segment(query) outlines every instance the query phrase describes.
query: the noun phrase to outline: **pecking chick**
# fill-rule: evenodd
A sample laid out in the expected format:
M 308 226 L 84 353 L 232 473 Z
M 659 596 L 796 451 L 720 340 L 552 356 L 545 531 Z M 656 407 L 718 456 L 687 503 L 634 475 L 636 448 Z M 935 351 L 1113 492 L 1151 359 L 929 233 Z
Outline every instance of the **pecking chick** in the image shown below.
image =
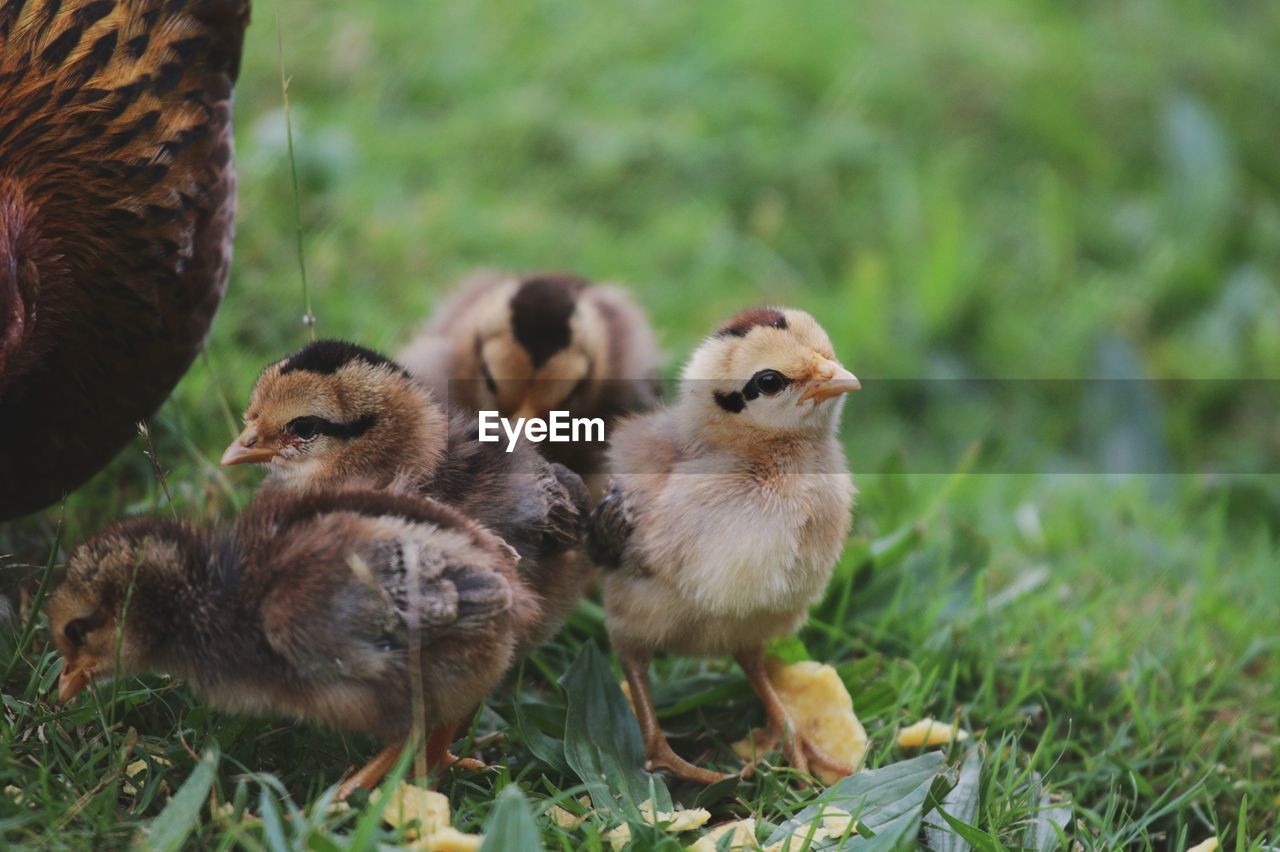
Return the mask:
M 200 350 L 226 284 L 231 255 L 235 203 L 231 106 L 250 0 L 135 0 L 131 2 L 6 0 L 0 4 L 0 521 L 36 511 L 77 487 L 100 469 L 136 434 L 136 424 L 157 410 Z
M 181 676 L 213 706 L 227 712 L 286 716 L 380 737 L 389 746 L 347 781 L 340 795 L 375 784 L 396 761 L 407 739 L 427 729 L 437 733 L 427 743 L 427 765 L 438 766 L 455 729 L 503 677 L 517 640 L 535 616 L 534 600 L 514 570 L 516 554 L 493 534 L 441 504 L 410 495 L 368 490 L 331 490 L 300 495 L 261 493 L 245 511 L 231 534 L 156 519 L 124 522 L 83 543 L 70 557 L 66 574 L 47 607 L 53 638 L 63 660 L 59 697 L 68 701 L 92 681 L 155 671 Z
M 398 357 L 408 370 L 434 390 L 438 398 L 466 411 L 496 410 L 507 418 L 546 418 L 552 410 L 569 411 L 572 417 L 603 418 L 608 429 L 620 416 L 653 408 L 660 396 L 657 344 L 645 313 L 621 286 L 592 283 L 576 276 L 557 274 L 518 277 L 483 271 L 467 279 Z M 543 442 L 539 448 L 549 458 L 562 463 L 582 475 L 595 492 L 603 485 L 603 445 Z
M 553 635 L 581 597 L 594 572 L 580 545 L 588 511 L 587 494 L 579 478 L 563 466 L 546 461 L 524 443 L 509 453 L 499 444 L 478 441 L 476 419 L 448 411 L 434 400 L 430 391 L 395 363 L 372 350 L 339 341 L 318 341 L 267 367 L 258 379 L 245 414 L 246 428 L 224 453 L 221 464 L 260 463 L 269 469 L 268 488 L 305 489 L 357 483 L 406 489 L 449 505 L 496 533 L 519 553 L 519 573 L 540 599 L 540 614 L 533 629 L 519 642 L 523 654 Z
M 852 772 L 799 736 L 766 675 L 763 648 L 770 639 L 795 631 L 806 619 L 808 607 L 823 593 L 847 537 L 854 488 L 837 435 L 843 393 L 859 388 L 858 380 L 838 363 L 827 335 L 809 314 L 796 310 L 757 308 L 740 313 L 700 345 L 684 368 L 677 402 L 666 408 L 625 421 L 614 433 L 610 453 L 611 487 L 591 517 L 591 552 L 606 569 L 603 582 L 608 632 L 623 664 L 645 740 L 648 769 L 664 768 L 683 778 L 707 784 L 722 777 L 676 756 L 658 725 L 648 683 L 649 658 L 658 650 L 688 655 L 734 655 L 763 702 L 771 730 L 781 736 L 788 761 L 804 772 L 812 761 L 834 771 Z

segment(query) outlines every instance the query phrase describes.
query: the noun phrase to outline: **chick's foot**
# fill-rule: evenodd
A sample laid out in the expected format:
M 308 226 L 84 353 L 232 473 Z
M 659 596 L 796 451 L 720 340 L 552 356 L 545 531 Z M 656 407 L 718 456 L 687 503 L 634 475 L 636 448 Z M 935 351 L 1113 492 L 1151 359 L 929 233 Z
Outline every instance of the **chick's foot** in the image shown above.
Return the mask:
M 763 703 L 771 736 L 781 741 L 784 755 L 793 768 L 808 775 L 811 766 L 815 765 L 830 772 L 846 776 L 853 774 L 854 768 L 831 756 L 808 737 L 798 731 L 794 721 L 783 704 L 767 674 L 763 648 L 738 654 L 735 658 L 744 671 L 752 687 Z
M 648 680 L 649 658 L 639 655 L 630 655 L 623 653 L 620 658 L 631 692 L 633 707 L 643 735 L 646 757 L 645 770 L 651 772 L 665 770 L 682 779 L 702 784 L 711 784 L 731 776 L 704 769 L 688 762 L 674 752 L 658 724 Z
M 676 754 L 663 736 L 660 741 L 652 746 L 646 745 L 646 755 L 645 770 L 651 772 L 664 770 L 681 779 L 700 784 L 708 785 L 734 776 L 705 769 L 688 762 Z
M 396 743 L 387 747 L 357 771 L 341 785 L 335 801 L 344 801 L 358 789 L 372 790 L 395 765 L 404 747 L 404 743 Z
M 476 758 L 468 757 L 460 757 L 454 754 L 450 751 L 445 754 L 441 762 L 440 769 L 449 768 L 455 768 L 471 772 L 487 770 L 491 767 L 483 761 Z

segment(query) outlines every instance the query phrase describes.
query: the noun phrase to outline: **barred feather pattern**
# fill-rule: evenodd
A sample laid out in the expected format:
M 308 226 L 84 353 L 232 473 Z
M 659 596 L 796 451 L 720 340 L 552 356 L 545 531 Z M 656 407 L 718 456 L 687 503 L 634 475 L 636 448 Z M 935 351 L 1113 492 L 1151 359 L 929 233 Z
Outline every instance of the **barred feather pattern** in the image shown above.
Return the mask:
M 54 501 L 100 469 L 132 437 L 136 422 L 153 414 L 198 354 L 227 282 L 235 204 L 230 100 L 249 14 L 248 0 L 0 0 L 0 486 L 0 519 L 21 515 Z

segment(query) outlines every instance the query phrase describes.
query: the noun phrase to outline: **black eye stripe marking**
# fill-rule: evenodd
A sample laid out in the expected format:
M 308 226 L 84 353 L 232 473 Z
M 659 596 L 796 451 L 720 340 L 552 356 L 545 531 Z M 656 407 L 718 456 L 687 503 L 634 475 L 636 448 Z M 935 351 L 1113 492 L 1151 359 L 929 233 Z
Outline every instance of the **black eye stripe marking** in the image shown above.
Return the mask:
M 738 392 L 724 393 L 718 391 L 714 393 L 715 403 L 729 413 L 740 413 L 745 407 L 745 402 L 742 394 Z
M 99 612 L 88 617 L 78 618 L 68 622 L 64 629 L 64 636 L 77 648 L 82 647 L 86 640 L 87 634 L 101 626 L 105 620 Z
M 377 422 L 377 417 L 371 413 L 349 423 L 339 423 L 316 416 L 306 416 L 295 418 L 286 425 L 285 431 L 300 438 L 311 439 L 321 435 L 347 440 L 359 437 L 370 430 Z
M 763 396 L 773 396 L 779 393 L 793 382 L 790 378 L 775 370 L 766 369 L 758 372 L 744 385 L 742 391 L 726 393 L 718 391 L 714 393 L 715 402 L 724 410 L 733 413 L 740 413 L 748 402 Z

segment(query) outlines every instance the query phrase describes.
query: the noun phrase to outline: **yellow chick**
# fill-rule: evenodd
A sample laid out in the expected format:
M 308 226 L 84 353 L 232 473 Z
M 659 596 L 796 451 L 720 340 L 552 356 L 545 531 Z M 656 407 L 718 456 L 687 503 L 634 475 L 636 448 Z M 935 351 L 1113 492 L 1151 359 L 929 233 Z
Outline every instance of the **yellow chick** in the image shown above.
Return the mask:
M 781 737 L 788 761 L 804 772 L 812 763 L 845 775 L 854 769 L 829 756 L 797 729 L 765 672 L 764 646 L 770 639 L 795 631 L 806 619 L 808 608 L 824 591 L 848 533 L 854 488 L 837 435 L 843 396 L 861 385 L 837 360 L 828 336 L 809 314 L 797 310 L 757 308 L 740 313 L 700 345 L 684 368 L 678 400 L 666 408 L 627 420 L 615 431 L 609 455 L 610 487 L 592 517 L 590 540 L 593 556 L 607 569 L 603 580 L 608 632 L 624 666 L 646 745 L 647 766 L 706 784 L 725 776 L 688 763 L 674 752 L 658 725 L 647 676 L 651 655 L 660 651 L 689 655 L 733 654 L 763 702 L 771 731 Z

